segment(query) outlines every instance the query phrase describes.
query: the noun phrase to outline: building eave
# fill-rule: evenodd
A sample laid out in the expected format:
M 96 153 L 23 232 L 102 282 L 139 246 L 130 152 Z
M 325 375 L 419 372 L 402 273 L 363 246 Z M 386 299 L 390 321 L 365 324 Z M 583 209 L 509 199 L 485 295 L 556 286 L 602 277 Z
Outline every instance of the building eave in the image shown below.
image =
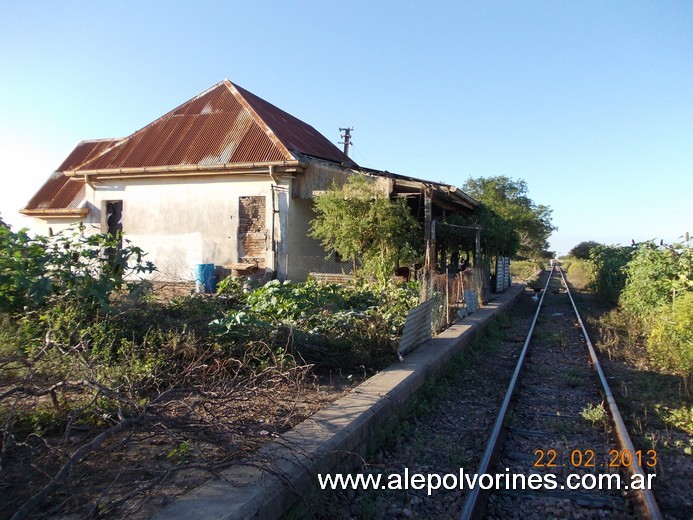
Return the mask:
M 226 175 L 256 175 L 267 174 L 272 170 L 274 174 L 296 174 L 301 172 L 309 165 L 305 162 L 296 160 L 288 161 L 257 162 L 249 163 L 198 164 L 184 165 L 153 166 L 129 168 L 84 170 L 80 169 L 64 171 L 67 177 L 84 179 L 86 183 L 100 179 L 161 178 L 171 177 L 175 178 L 197 176 Z
M 49 220 L 47 219 L 79 218 L 85 218 L 89 213 L 89 207 L 83 207 L 81 208 L 45 208 L 23 209 L 19 211 L 21 214 L 32 217 Z

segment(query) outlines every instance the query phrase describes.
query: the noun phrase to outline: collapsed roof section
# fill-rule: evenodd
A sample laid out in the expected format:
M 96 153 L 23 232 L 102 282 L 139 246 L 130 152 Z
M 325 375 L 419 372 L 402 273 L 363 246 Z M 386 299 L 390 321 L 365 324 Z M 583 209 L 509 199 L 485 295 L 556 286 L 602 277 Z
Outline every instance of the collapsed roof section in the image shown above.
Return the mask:
M 426 190 L 430 190 L 430 194 L 434 203 L 441 208 L 465 214 L 473 212 L 479 205 L 477 201 L 453 185 L 420 179 L 393 173 L 391 172 L 366 168 L 360 168 L 364 173 L 389 179 L 392 184 L 391 191 L 393 195 L 406 197 L 410 196 L 414 197 L 419 195 Z

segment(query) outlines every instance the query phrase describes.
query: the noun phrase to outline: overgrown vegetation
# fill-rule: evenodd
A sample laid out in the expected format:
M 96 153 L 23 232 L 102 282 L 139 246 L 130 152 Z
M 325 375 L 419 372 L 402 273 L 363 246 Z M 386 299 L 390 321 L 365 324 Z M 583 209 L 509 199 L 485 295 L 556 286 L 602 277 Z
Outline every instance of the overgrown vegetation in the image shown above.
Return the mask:
M 575 287 L 582 289 L 587 288 L 591 286 L 591 267 L 589 261 L 581 259 L 569 257 L 561 260 L 562 267 L 567 273 L 571 283 Z
M 569 251 L 567 256 L 572 259 L 585 260 L 589 260 L 592 249 L 600 245 L 597 241 L 583 241 L 575 246 Z
M 630 247 L 608 246 L 587 242 L 580 244 L 590 248 L 576 246 L 582 256 L 589 253 L 589 260 L 568 258 L 564 262 L 572 281 L 574 272 L 587 273 L 587 281 L 601 301 L 619 307 L 601 317 L 602 334 L 606 346 L 612 354 L 619 354 L 641 364 L 643 360 L 656 369 L 682 377 L 686 386 L 690 385 L 693 374 L 693 248 L 689 242 L 667 245 L 662 242 L 658 245 L 651 241 Z
M 648 356 L 655 366 L 681 376 L 690 384 L 693 377 L 693 248 L 690 244 L 656 245 L 650 242 L 640 245 L 625 269 L 627 280 L 619 300 L 619 306 L 623 313 L 637 318 L 640 324 Z
M 320 240 L 326 251 L 331 254 L 336 252 L 343 258 L 352 260 L 356 272 L 358 263 L 365 276 L 374 278 L 385 284 L 400 265 L 410 265 L 418 256 L 422 248 L 420 225 L 412 215 L 404 199 L 393 201 L 379 193 L 375 187 L 365 176 L 360 175 L 350 178 L 349 182 L 340 187 L 334 186 L 315 200 L 316 217 L 311 224 L 311 236 Z
M 34 311 L 63 302 L 78 303 L 84 311 L 90 315 L 108 306 L 108 301 L 111 294 L 127 285 L 127 281 L 131 276 L 154 271 L 155 267 L 149 262 L 144 261 L 142 250 L 121 237 L 108 234 L 86 234 L 83 224 L 74 229 L 69 229 L 52 237 L 31 237 L 23 230 L 15 233 L 0 225 L 0 312 L 15 313 L 22 311 Z
M 480 244 L 483 252 L 487 259 L 496 256 L 513 256 L 517 253 L 520 242 L 520 236 L 512 223 L 498 215 L 486 205 L 481 205 L 474 215 L 466 218 L 458 215 L 450 215 L 437 222 L 436 237 L 438 247 L 450 251 L 475 251 L 476 230 L 472 229 L 476 225 L 481 227 Z
M 530 280 L 534 278 L 537 272 L 542 270 L 546 267 L 543 262 L 530 260 L 520 260 L 511 262 L 510 267 L 510 272 L 513 277 L 520 280 Z
M 64 485 L 79 462 L 113 436 L 147 424 L 158 424 L 157 434 L 167 438 L 170 465 L 185 465 L 193 449 L 185 435 L 172 435 L 186 420 L 207 426 L 220 446 L 229 445 L 224 433 L 236 439 L 244 425 L 221 419 L 238 412 L 229 403 L 291 388 L 294 393 L 315 367 L 347 370 L 377 368 L 395 359 L 395 346 L 408 309 L 418 302 L 418 288 L 414 285 L 356 283 L 347 287 L 307 282 L 297 284 L 274 281 L 256 288 L 230 278 L 220 284 L 219 294 L 211 297 L 191 296 L 160 301 L 152 291 L 152 284 L 137 276 L 156 270 L 140 249 L 121 237 L 88 233 L 81 227 L 48 237 L 35 237 L 0 226 L 0 419 L 3 439 L 0 461 L 4 479 L 28 466 L 26 478 L 46 485 L 33 495 L 27 493 L 21 513 L 28 514 Z M 82 437 L 89 432 L 79 450 L 71 448 L 74 437 Z
M 417 284 L 394 284 L 378 285 L 357 281 L 345 286 L 321 283 L 311 280 L 301 283 L 281 282 L 274 280 L 255 290 L 247 293 L 234 308 L 212 324 L 220 337 L 239 338 L 273 342 L 289 349 L 307 362 L 328 366 L 348 367 L 362 365 L 378 367 L 391 361 L 408 310 L 419 303 L 419 288 Z M 242 282 L 232 281 L 221 287 L 221 293 L 229 291 L 231 286 Z M 230 292 L 237 294 L 239 289 L 233 288 Z
M 605 245 L 600 245 L 593 247 L 590 251 L 590 271 L 589 275 L 592 286 L 597 296 L 602 302 L 614 305 L 618 302 L 619 297 L 626 283 L 626 274 L 624 269 L 632 257 L 633 251 L 632 247 L 628 247 Z

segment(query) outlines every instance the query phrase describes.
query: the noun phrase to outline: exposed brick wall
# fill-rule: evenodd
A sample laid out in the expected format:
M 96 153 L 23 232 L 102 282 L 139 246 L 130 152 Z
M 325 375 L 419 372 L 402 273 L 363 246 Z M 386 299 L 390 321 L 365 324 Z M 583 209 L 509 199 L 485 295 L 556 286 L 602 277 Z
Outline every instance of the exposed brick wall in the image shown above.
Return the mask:
M 239 197 L 239 224 L 238 229 L 239 243 L 241 246 L 240 256 L 243 258 L 252 259 L 256 261 L 259 267 L 264 267 L 265 261 L 265 252 L 267 248 L 268 234 L 265 226 L 266 212 L 266 197 L 262 196 L 247 196 L 243 197 Z

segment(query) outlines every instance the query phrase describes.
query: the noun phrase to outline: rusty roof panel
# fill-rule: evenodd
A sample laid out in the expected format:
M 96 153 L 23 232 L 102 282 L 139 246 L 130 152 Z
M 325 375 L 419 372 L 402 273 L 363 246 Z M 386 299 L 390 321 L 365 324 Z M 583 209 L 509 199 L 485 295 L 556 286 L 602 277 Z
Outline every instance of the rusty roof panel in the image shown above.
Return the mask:
M 31 200 L 25 209 L 54 208 L 69 208 L 81 202 L 84 196 L 83 182 L 76 179 L 69 179 L 60 172 L 73 171 L 114 170 L 160 166 L 201 165 L 281 161 L 294 159 L 293 152 L 355 167 L 356 165 L 342 151 L 312 127 L 244 89 L 225 80 L 183 104 L 129 136 L 121 139 L 93 140 L 80 142 L 51 177 Z
M 25 209 L 44 209 L 67 208 L 77 208 L 84 197 L 84 182 L 78 180 L 70 179 L 60 172 L 54 172 L 37 193 L 27 204 Z
M 237 85 L 232 84 L 258 115 L 271 129 L 280 141 L 288 148 L 302 154 L 320 158 L 354 167 L 356 164 L 336 146 L 311 126 Z
M 255 161 L 262 162 L 280 161 L 283 157 L 281 153 L 274 144 L 265 132 L 256 125 L 249 130 L 238 144 L 231 158 L 231 162 L 251 162 Z
M 79 208 L 85 196 L 86 188 L 84 182 L 74 179 L 69 179 L 62 190 L 58 192 L 51 202 L 50 207 L 54 209 L 61 208 Z
M 231 162 L 256 162 L 272 160 L 291 160 L 267 136 L 260 124 L 235 96 L 226 82 L 222 82 L 206 92 L 182 105 L 126 138 L 106 152 L 81 166 L 78 170 L 102 170 L 156 166 L 225 164 Z M 238 153 L 239 148 L 243 149 L 244 153 Z
M 247 91 L 227 81 L 223 81 L 205 92 L 185 103 L 113 146 L 107 151 L 80 166 L 76 170 L 104 170 L 158 166 L 199 165 L 224 164 L 238 162 L 257 162 L 290 160 L 295 157 L 287 156 L 285 149 L 335 162 L 355 165 L 345 154 L 312 127 Z M 265 127 L 270 129 L 269 135 Z
M 64 187 L 68 180 L 66 176 L 59 172 L 54 172 L 28 203 L 26 207 L 28 209 L 44 208 L 49 207 L 50 202 L 60 190 Z
M 118 141 L 118 139 L 104 139 L 83 141 L 79 143 L 58 168 L 31 199 L 24 209 L 43 209 L 76 208 L 84 197 L 84 185 L 83 181 L 66 177 L 62 172 L 68 170 L 76 168 L 93 157 L 97 156 Z

